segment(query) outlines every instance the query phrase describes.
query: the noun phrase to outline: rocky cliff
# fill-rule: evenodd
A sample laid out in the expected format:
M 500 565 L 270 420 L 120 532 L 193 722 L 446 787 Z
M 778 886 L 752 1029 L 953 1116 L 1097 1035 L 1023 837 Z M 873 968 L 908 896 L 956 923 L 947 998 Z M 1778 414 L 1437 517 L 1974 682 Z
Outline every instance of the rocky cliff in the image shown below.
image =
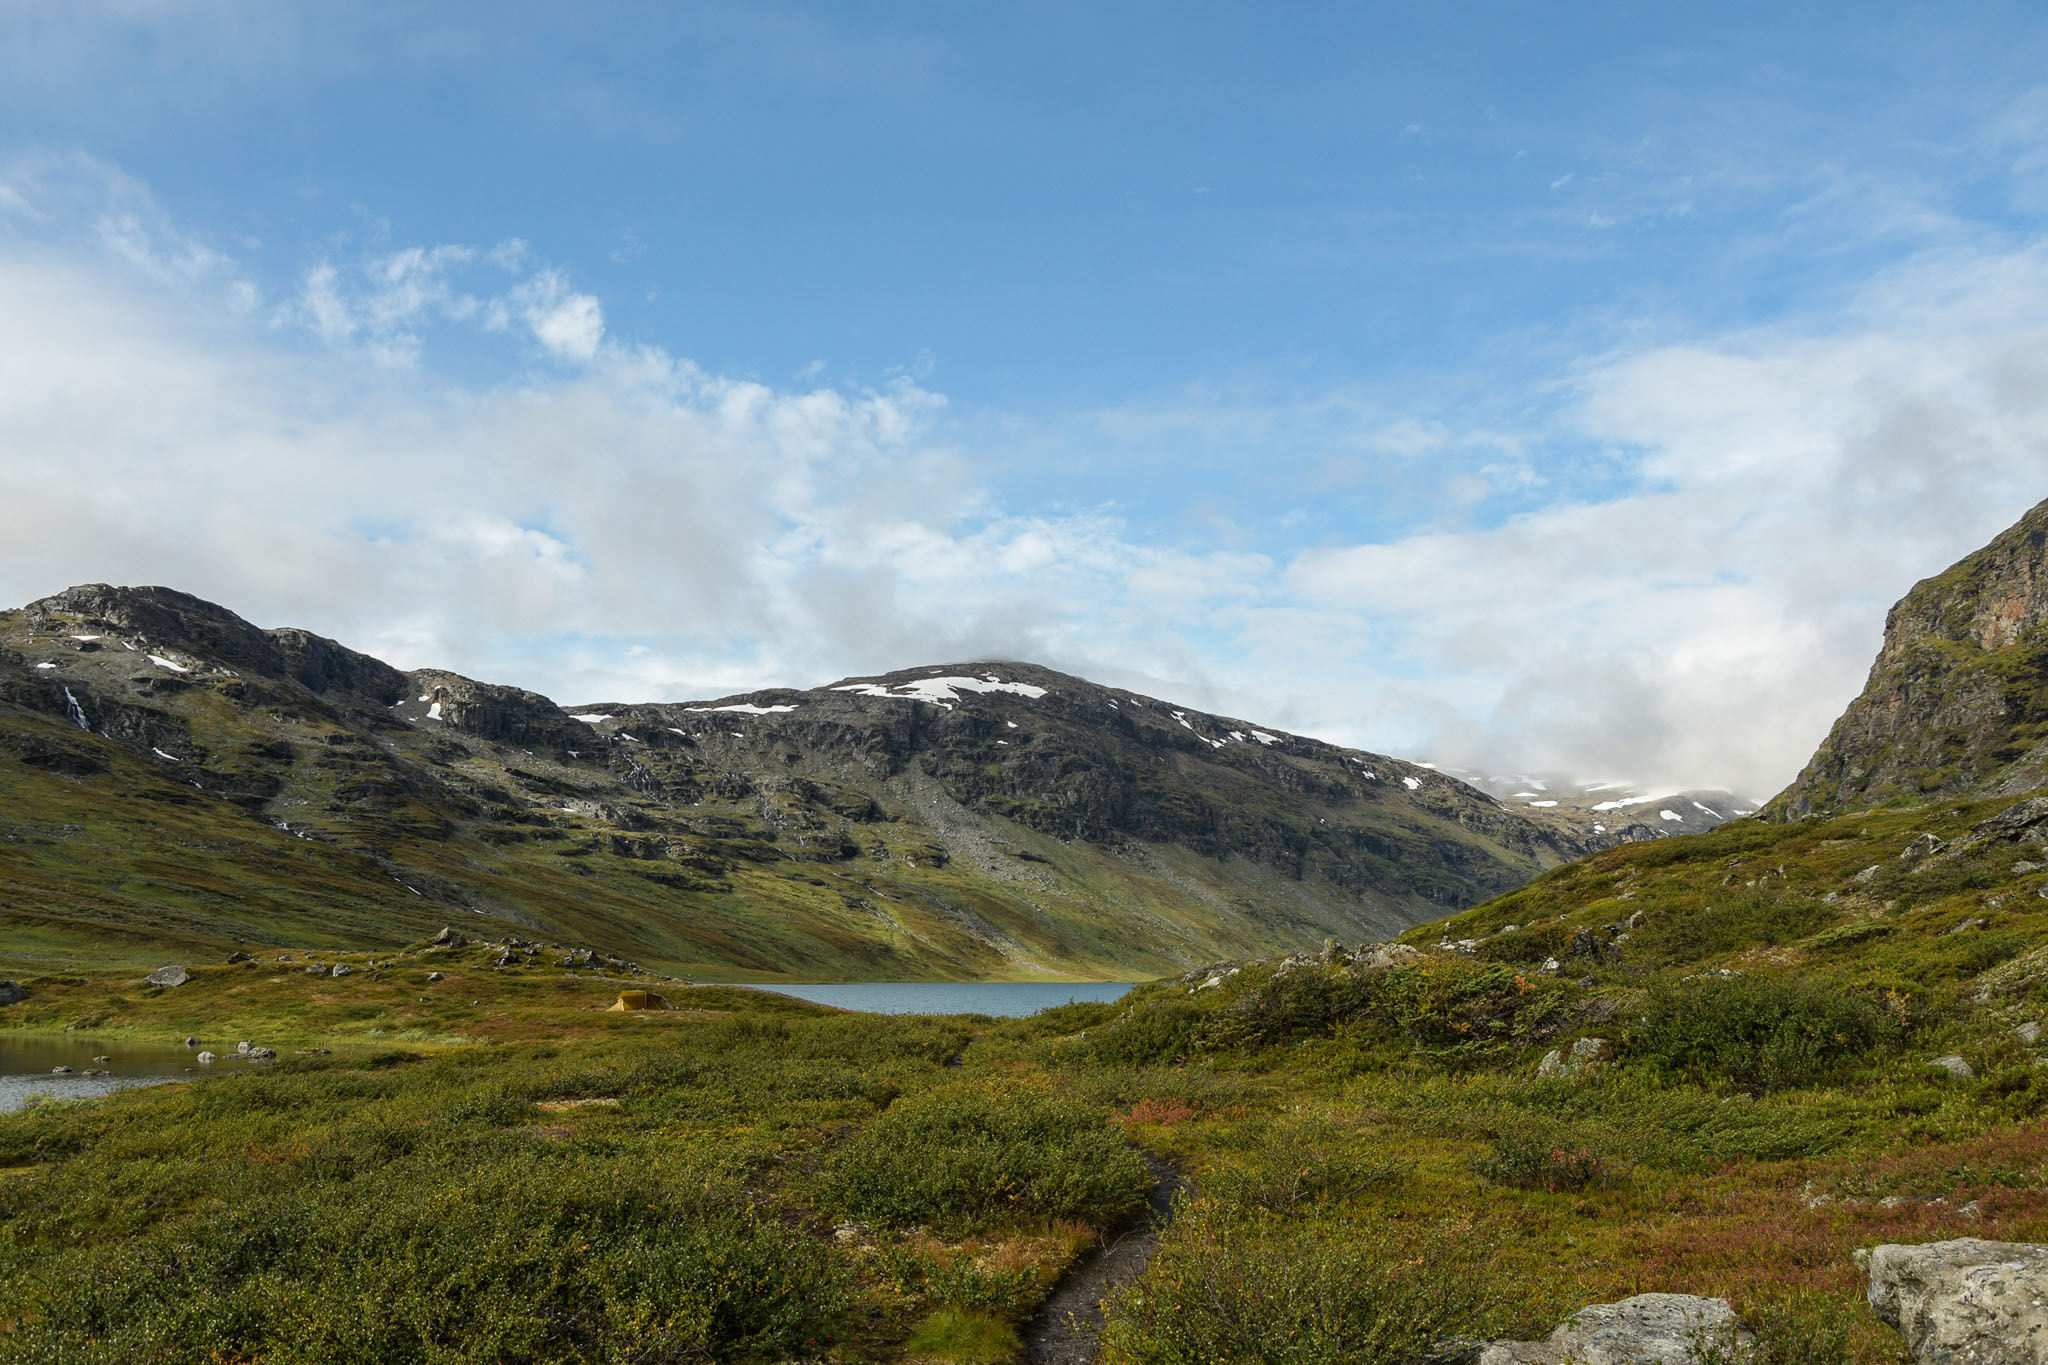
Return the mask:
M 1819 813 L 1950 798 L 2024 792 L 2048 786 L 2048 502 L 2043 502 L 1990 543 L 1944 572 L 1919 583 L 1889 612 L 1882 646 L 1865 685 L 1795 782 L 1766 808 L 1766 818 L 1797 818 Z

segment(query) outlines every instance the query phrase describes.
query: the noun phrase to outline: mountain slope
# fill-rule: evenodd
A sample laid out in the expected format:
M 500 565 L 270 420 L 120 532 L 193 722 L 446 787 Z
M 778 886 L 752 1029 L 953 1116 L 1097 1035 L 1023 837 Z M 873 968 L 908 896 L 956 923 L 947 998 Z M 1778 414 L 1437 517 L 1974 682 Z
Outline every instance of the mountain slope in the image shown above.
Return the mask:
M 1433 770 L 1190 710 L 1025 664 L 959 665 L 698 703 L 559 706 L 541 696 L 429 669 L 409 674 L 302 630 L 260 630 L 220 607 L 167 589 L 84 586 L 0 615 L 0 898 L 8 952 L 65 955 L 272 942 L 369 946 L 407 941 L 459 916 L 710 976 L 879 977 L 1154 974 L 1198 960 L 1384 935 L 1514 886 L 1595 844 L 1583 823 L 1543 810 L 1518 811 Z
M 1917 585 L 1888 614 L 1883 644 L 1862 693 L 1852 702 L 1797 780 L 1767 808 L 1767 818 L 1796 818 L 1828 812 L 1969 796 L 2009 794 L 2048 786 L 2048 502 L 2043 502 L 1982 549 Z

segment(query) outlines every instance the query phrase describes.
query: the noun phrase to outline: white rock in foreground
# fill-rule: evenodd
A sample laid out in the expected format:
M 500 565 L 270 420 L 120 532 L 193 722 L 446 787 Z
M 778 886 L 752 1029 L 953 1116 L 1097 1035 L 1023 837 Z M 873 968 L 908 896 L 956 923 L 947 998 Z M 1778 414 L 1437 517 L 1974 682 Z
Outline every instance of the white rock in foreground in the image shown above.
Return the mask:
M 1542 1342 L 1492 1342 L 1478 1353 L 1475 1365 L 1646 1365 L 1690 1365 L 1705 1352 L 1713 1359 L 1715 1352 L 1745 1353 L 1753 1340 L 1725 1299 L 1662 1293 L 1641 1294 L 1612 1304 L 1595 1304 L 1579 1310 Z
M 1868 1301 L 1878 1317 L 1900 1331 L 1916 1365 L 2048 1365 L 2048 1246 L 1963 1238 L 1939 1243 L 1879 1246 L 1870 1253 Z

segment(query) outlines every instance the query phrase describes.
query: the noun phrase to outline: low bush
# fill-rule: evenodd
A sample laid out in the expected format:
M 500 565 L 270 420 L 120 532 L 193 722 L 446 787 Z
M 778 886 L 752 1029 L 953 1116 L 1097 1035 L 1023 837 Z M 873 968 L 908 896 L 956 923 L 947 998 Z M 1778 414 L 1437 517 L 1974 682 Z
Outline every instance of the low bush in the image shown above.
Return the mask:
M 1019 1086 L 961 1082 L 901 1100 L 837 1153 L 824 1177 L 826 1199 L 851 1217 L 891 1225 L 926 1222 L 955 1227 L 975 1226 L 1005 1215 L 1073 1219 L 1104 1227 L 1123 1221 L 1141 1208 L 1153 1180 L 1143 1160 L 1121 1140 L 1102 1113 L 1076 1101 L 1044 1095 Z
M 1477 1254 L 1457 1229 L 1412 1233 L 1379 1222 L 1334 1226 L 1212 1207 L 1187 1209 L 1171 1229 L 1145 1277 L 1111 1296 L 1099 1358 L 1111 1365 L 1210 1365 L 1223 1361 L 1252 1365 L 1354 1365 L 1358 1362 L 1416 1360 L 1442 1339 L 1473 1332 L 1489 1307 Z
M 651 1170 L 638 1163 L 563 1163 L 537 1155 L 494 1165 L 480 1177 L 461 1164 L 387 1172 L 378 1182 L 323 1181 L 275 1191 L 252 1179 L 234 1200 L 162 1222 L 147 1235 L 41 1258 L 6 1290 L 9 1359 L 68 1363 L 248 1359 L 338 1363 L 489 1359 L 599 1359 L 686 1360 L 787 1354 L 826 1331 L 845 1300 L 843 1281 L 821 1245 L 756 1206 L 744 1189 L 681 1169 Z
M 1576 1134 L 1559 1127 L 1520 1127 L 1499 1136 L 1490 1149 L 1473 1160 L 1474 1171 L 1488 1181 L 1516 1188 L 1554 1192 L 1578 1191 L 1592 1185 L 1609 1183 L 1616 1177 L 1612 1158 Z
M 1111 1065 L 1141 1066 L 1171 1063 L 1194 1053 L 1206 1013 L 1191 1002 L 1169 998 L 1149 1000 L 1129 1009 L 1120 1018 L 1090 1034 L 1096 1059 Z
M 1233 1153 L 1204 1172 L 1200 1182 L 1205 1195 L 1223 1203 L 1289 1216 L 1319 1205 L 1339 1203 L 1399 1180 L 1402 1168 L 1390 1162 L 1367 1160 L 1344 1151 L 1345 1135 L 1338 1126 L 1325 1120 L 1278 1123 L 1261 1131 L 1250 1149 Z
M 1624 1035 L 1627 1055 L 1668 1071 L 1703 1079 L 1727 1080 L 1759 1091 L 1786 1088 L 1833 1078 L 1899 1045 L 1901 1029 L 1881 1007 L 1860 997 L 1791 977 L 1758 974 L 1685 980 L 1651 989 L 1643 1012 Z

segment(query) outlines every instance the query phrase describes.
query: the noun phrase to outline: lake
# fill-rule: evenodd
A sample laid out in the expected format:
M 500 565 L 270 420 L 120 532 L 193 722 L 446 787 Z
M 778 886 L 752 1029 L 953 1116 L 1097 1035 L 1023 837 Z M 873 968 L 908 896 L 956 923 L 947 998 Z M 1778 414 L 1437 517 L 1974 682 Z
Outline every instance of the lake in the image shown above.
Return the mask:
M 1015 1018 L 1074 1001 L 1114 1001 L 1133 988 L 1131 982 L 873 982 L 834 984 L 783 984 L 754 987 L 844 1009 L 885 1014 L 978 1014 Z
M 22 1109 L 34 1095 L 50 1099 L 98 1098 L 127 1087 L 190 1079 L 202 1072 L 195 1058 L 199 1050 L 167 1045 L 148 1046 L 123 1041 L 0 1035 L 0 1112 Z M 232 1046 L 212 1045 L 213 1052 L 232 1054 Z M 54 1074 L 58 1065 L 72 1068 L 71 1074 Z M 84 1075 L 87 1070 L 109 1074 Z

